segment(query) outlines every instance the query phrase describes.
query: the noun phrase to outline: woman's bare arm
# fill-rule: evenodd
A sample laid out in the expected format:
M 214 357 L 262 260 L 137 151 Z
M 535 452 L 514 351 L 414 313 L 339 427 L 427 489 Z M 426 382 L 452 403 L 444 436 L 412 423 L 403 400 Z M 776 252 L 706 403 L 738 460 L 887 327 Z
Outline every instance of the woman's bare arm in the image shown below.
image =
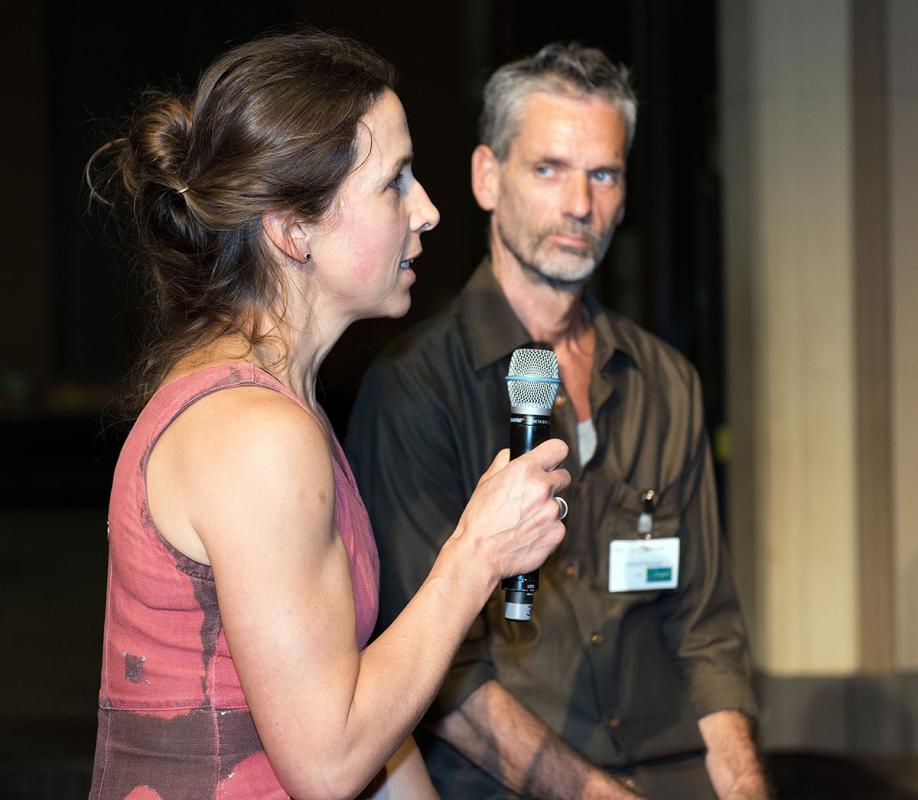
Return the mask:
M 351 582 L 345 550 L 334 524 L 335 487 L 331 453 L 323 430 L 316 419 L 281 395 L 262 389 L 222 391 L 196 404 L 177 420 L 162 441 L 163 451 L 156 474 L 169 474 L 168 485 L 202 544 L 213 567 L 224 628 L 238 674 L 268 757 L 286 791 L 299 798 L 347 798 L 364 788 L 412 730 L 434 696 L 467 629 L 501 576 L 527 571 L 541 563 L 563 536 L 552 497 L 568 482 L 564 470 L 549 471 L 563 459 L 567 448 L 555 441 L 506 467 L 506 453 L 483 477 L 475 497 L 415 598 L 389 629 L 361 654 L 357 647 Z
M 360 794 L 360 800 L 439 800 L 439 796 L 434 788 L 422 757 L 413 737 L 408 737 L 402 744 L 364 794 Z

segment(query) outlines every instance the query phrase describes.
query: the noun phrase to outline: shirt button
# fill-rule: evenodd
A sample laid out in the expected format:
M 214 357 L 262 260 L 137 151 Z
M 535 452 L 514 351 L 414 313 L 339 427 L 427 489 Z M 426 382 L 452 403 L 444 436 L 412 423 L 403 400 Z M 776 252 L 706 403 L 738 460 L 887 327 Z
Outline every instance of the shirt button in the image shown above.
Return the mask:
M 603 641 L 603 635 L 597 632 L 592 634 L 590 639 L 591 643 L 595 646 L 600 646 Z
M 619 719 L 614 716 L 609 716 L 608 723 L 609 727 L 615 730 L 619 729 L 621 723 Z
M 583 488 L 585 481 L 583 478 L 579 478 L 576 484 L 576 488 L 579 492 Z
M 625 788 L 630 791 L 634 790 L 636 785 L 634 780 L 630 778 L 625 778 L 622 782 Z
M 562 394 L 558 394 L 555 399 L 554 406 L 558 408 L 562 408 L 566 405 L 567 401 L 566 396 Z
M 565 576 L 571 578 L 576 576 L 577 569 L 575 564 L 571 562 L 572 563 L 567 563 L 564 567 L 564 572 Z

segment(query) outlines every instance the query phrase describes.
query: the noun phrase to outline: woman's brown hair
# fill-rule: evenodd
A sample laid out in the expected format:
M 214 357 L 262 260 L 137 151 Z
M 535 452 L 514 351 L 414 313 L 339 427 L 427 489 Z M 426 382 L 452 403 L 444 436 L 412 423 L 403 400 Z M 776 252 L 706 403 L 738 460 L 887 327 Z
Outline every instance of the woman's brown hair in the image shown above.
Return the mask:
M 97 149 L 85 170 L 92 197 L 124 209 L 136 235 L 138 264 L 151 298 L 147 331 L 126 405 L 138 411 L 181 356 L 226 334 L 242 334 L 253 348 L 265 338 L 259 332 L 266 314 L 283 305 L 277 263 L 264 248 L 261 226 L 262 214 L 274 211 L 288 212 L 307 223 L 321 219 L 330 209 L 339 186 L 355 165 L 357 125 L 372 104 L 395 81 L 394 68 L 363 44 L 347 38 L 316 32 L 269 36 L 238 46 L 216 60 L 204 73 L 193 96 L 148 92 L 124 135 Z

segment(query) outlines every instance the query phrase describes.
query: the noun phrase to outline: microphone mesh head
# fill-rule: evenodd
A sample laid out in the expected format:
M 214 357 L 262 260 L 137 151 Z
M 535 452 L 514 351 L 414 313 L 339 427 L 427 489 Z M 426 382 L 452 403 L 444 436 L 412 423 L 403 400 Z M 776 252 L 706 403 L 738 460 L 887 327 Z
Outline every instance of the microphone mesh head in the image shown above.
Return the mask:
M 519 348 L 512 354 L 507 382 L 511 408 L 515 412 L 549 416 L 560 386 L 558 363 L 556 354 L 550 349 Z

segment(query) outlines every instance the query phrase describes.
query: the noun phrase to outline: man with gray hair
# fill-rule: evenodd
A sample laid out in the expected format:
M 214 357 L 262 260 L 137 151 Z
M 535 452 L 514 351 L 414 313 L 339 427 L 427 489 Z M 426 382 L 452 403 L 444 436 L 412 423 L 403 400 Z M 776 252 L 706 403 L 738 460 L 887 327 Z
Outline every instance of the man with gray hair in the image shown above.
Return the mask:
M 751 733 L 755 714 L 744 629 L 719 529 L 714 481 L 697 374 L 677 351 L 596 301 L 584 285 L 604 256 L 625 208 L 626 159 L 636 124 L 636 102 L 626 69 L 613 66 L 599 50 L 552 43 L 536 55 L 499 68 L 486 85 L 480 144 L 472 155 L 472 193 L 490 217 L 490 252 L 453 304 L 389 348 L 368 371 L 352 415 L 348 446 L 378 540 L 382 569 L 381 623 L 389 623 L 419 587 L 481 473 L 498 449 L 507 446 L 509 405 L 504 380 L 512 351 L 533 341 L 548 343 L 557 354 L 562 382 L 553 415 L 553 431 L 571 444 L 568 537 L 541 570 L 541 584 L 530 622 L 507 621 L 497 590 L 458 655 L 420 738 L 432 777 L 444 798 L 766 798 L 766 787 Z

